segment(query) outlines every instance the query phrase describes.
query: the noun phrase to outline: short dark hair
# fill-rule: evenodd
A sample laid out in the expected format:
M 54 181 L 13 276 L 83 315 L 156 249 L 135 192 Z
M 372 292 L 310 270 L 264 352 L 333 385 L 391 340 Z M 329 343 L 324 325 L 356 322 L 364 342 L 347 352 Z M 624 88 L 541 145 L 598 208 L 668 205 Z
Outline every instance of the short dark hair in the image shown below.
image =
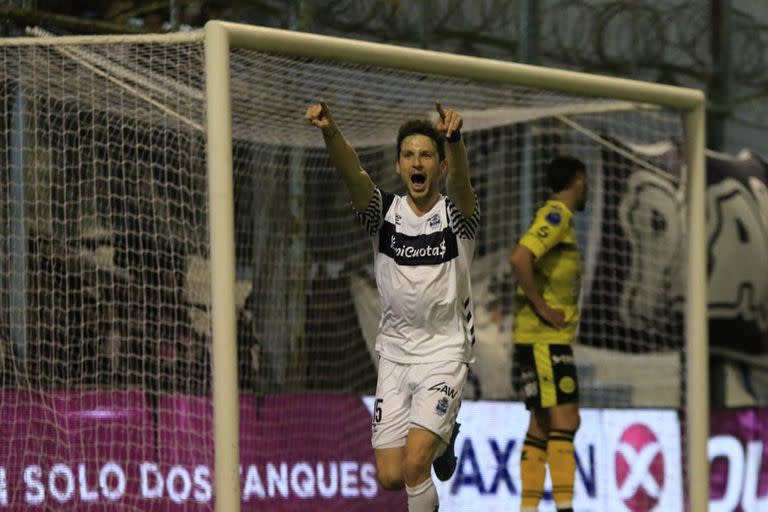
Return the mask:
M 586 166 L 584 162 L 578 158 L 570 155 L 559 155 L 546 164 L 545 169 L 545 183 L 555 194 L 570 187 L 578 176 L 586 173 Z
M 432 139 L 436 147 L 440 161 L 445 160 L 445 149 L 443 143 L 444 138 L 436 128 L 429 120 L 416 119 L 407 121 L 401 125 L 398 132 L 396 149 L 397 151 L 397 158 L 399 158 L 402 143 L 405 138 L 412 135 L 423 135 Z

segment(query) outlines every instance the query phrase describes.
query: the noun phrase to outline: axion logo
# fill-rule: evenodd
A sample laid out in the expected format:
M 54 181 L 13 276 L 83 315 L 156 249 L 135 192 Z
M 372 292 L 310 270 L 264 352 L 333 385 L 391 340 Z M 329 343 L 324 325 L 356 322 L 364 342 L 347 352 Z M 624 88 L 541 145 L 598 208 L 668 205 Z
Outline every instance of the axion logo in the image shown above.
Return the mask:
M 635 423 L 627 428 L 620 437 L 615 456 L 615 462 L 616 482 L 619 496 L 629 510 L 633 512 L 648 512 L 654 509 L 658 503 L 663 492 L 665 475 L 664 466 L 664 456 L 658 438 L 645 424 Z

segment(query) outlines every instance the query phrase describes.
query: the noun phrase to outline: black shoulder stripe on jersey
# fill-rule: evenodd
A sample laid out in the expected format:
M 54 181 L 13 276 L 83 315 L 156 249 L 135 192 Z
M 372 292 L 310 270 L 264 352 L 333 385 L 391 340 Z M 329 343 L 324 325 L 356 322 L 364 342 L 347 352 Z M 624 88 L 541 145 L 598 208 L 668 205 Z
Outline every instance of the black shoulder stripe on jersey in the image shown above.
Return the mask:
M 438 265 L 458 257 L 458 245 L 456 235 L 449 227 L 437 232 L 412 236 L 397 232 L 395 225 L 385 219 L 379 232 L 379 252 L 391 257 L 398 265 L 407 266 L 432 265 Z
M 381 192 L 382 200 L 382 210 L 381 208 L 382 215 L 386 215 L 394 200 L 395 194 L 387 192 Z
M 448 197 L 446 200 L 446 206 L 450 226 L 454 229 L 459 238 L 474 240 L 479 223 L 480 213 L 479 202 L 475 196 L 475 208 L 471 217 L 464 217 L 452 201 Z
M 475 335 L 475 328 L 473 319 L 472 310 L 471 298 L 467 297 L 463 303 L 464 316 L 465 324 L 465 330 L 468 338 L 472 346 L 474 346 L 476 340 Z
M 383 214 L 386 210 L 382 209 L 382 194 L 379 189 L 375 189 L 368 206 L 365 210 L 357 212 L 357 215 L 363 227 L 370 236 L 374 236 L 378 231 L 381 225 Z M 389 204 L 391 205 L 393 199 L 389 199 Z

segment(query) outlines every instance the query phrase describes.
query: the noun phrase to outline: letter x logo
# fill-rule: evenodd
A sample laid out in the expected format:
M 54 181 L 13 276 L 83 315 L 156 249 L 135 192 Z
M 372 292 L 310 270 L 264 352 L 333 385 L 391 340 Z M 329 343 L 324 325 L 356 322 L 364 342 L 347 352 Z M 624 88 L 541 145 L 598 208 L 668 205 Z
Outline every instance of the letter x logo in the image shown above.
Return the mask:
M 636 423 L 625 429 L 617 443 L 615 457 L 615 472 L 618 495 L 628 509 L 632 512 L 647 512 L 654 509 L 661 499 L 664 489 L 664 453 L 661 445 L 655 433 L 646 424 Z
M 654 498 L 658 498 L 661 492 L 660 486 L 650 471 L 651 465 L 655 457 L 661 450 L 661 445 L 657 442 L 653 442 L 645 445 L 636 452 L 634 447 L 626 443 L 619 443 L 617 450 L 624 459 L 629 467 L 629 474 L 619 486 L 619 496 L 624 501 L 634 496 L 640 486 L 642 487 L 648 495 Z

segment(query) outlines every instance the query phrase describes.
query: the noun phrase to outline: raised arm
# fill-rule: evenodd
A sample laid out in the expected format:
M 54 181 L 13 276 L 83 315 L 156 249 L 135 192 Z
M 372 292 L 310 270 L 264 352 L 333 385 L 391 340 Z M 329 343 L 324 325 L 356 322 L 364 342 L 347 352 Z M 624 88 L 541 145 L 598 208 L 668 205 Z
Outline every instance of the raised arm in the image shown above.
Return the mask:
M 448 172 L 446 180 L 446 188 L 448 196 L 464 217 L 468 218 L 473 215 L 475 207 L 475 194 L 471 184 L 466 148 L 460 136 L 455 140 L 451 140 L 459 131 L 463 124 L 463 119 L 455 110 L 443 108 L 440 102 L 436 101 L 435 106 L 440 118 L 437 123 L 437 127 L 446 140 L 445 144 Z
M 320 129 L 322 133 L 327 150 L 331 160 L 348 188 L 354 208 L 359 211 L 363 210 L 369 205 L 374 189 L 374 185 L 368 173 L 362 169 L 358 155 L 345 138 L 334 121 L 325 102 L 321 101 L 319 103 L 309 106 L 304 117 L 308 123 Z

